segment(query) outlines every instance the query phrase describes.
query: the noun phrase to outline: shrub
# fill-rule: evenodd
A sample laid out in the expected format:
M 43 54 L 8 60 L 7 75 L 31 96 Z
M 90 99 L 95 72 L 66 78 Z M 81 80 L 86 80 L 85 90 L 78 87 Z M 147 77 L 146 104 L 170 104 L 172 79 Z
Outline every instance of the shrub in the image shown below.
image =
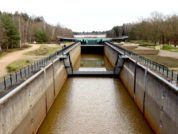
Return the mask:
M 48 42 L 48 36 L 46 32 L 39 30 L 40 31 L 36 31 L 34 35 L 35 36 L 35 40 L 39 43 L 44 43 Z

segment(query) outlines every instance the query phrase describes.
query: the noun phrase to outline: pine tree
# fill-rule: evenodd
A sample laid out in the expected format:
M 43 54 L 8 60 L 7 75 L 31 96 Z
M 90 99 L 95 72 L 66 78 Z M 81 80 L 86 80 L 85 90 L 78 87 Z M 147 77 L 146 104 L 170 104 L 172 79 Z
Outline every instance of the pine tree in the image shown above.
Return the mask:
M 6 46 L 6 49 L 19 47 L 19 38 L 20 40 L 19 34 L 15 25 L 13 22 L 12 18 L 9 16 L 5 14 L 1 15 L 0 18 L 1 24 L 4 30 L 3 33 L 4 42 L 3 40 L 2 44 Z
M 39 43 L 44 43 L 48 42 L 48 36 L 46 32 L 41 30 L 37 30 L 39 31 L 36 31 L 34 37 L 35 35 L 35 40 Z

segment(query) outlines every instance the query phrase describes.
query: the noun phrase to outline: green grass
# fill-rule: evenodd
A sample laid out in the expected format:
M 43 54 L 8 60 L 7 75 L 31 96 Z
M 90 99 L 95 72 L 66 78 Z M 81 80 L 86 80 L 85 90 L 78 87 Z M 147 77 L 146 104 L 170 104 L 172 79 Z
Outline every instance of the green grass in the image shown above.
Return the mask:
M 24 60 L 23 58 L 23 60 L 19 60 L 12 63 L 7 66 L 8 73 L 9 72 L 13 72 L 17 71 L 26 66 L 30 64 L 32 61 L 28 60 Z
M 41 45 L 39 49 L 32 51 L 26 53 L 26 55 L 37 56 L 47 56 L 55 52 L 61 48 L 60 46 L 58 47 L 50 47 L 47 45 Z M 7 68 L 8 72 L 13 72 L 17 71 L 26 66 L 32 63 L 33 61 L 34 60 L 23 59 L 22 60 L 18 60 L 8 65 Z
M 6 52 L 0 52 L 0 58 L 6 55 L 8 53 Z
M 55 52 L 60 49 L 61 49 L 60 45 L 59 47 L 50 47 L 46 45 L 41 45 L 39 49 L 32 51 L 26 53 L 26 55 L 42 56 L 47 56 Z
M 145 57 L 160 64 L 167 66 L 169 68 L 178 68 L 178 59 L 173 58 L 169 57 L 164 57 L 156 55 L 142 55 Z
M 35 56 L 47 56 L 56 52 L 56 51 L 61 49 L 61 47 L 59 46 L 55 47 L 51 47 L 48 45 L 46 45 L 42 44 L 39 49 L 32 51 L 26 53 L 26 55 Z M 8 65 L 7 68 L 8 72 L 13 72 L 17 71 L 26 66 L 32 63 L 34 61 L 32 60 L 24 59 L 22 60 L 18 60 Z
M 178 48 L 175 47 L 171 45 L 163 45 L 162 50 L 168 50 L 169 51 L 178 52 Z

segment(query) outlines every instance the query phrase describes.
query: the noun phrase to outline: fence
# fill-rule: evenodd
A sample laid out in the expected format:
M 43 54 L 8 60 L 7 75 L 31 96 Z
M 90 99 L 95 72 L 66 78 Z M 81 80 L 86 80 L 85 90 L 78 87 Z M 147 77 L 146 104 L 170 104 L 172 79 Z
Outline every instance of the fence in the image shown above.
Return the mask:
M 41 68 L 47 65 L 59 55 L 63 53 L 66 49 L 68 49 L 74 45 L 75 44 L 77 43 L 73 43 L 73 44 L 66 47 L 62 49 L 57 51 L 53 54 L 47 57 L 32 63 L 33 64 L 28 65 L 25 67 L 16 72 L 11 73 L 7 75 L 0 80 L 0 96 L 2 96 L 9 91 L 27 79 L 35 73 L 39 71 Z
M 116 48 L 123 53 L 123 54 L 128 56 L 140 63 L 146 66 L 164 78 L 173 84 L 177 86 L 178 86 L 178 72 L 170 69 L 167 67 L 156 62 L 146 58 L 130 51 L 123 48 L 118 45 L 114 44 L 110 42 L 106 42 L 108 43 L 115 47 Z

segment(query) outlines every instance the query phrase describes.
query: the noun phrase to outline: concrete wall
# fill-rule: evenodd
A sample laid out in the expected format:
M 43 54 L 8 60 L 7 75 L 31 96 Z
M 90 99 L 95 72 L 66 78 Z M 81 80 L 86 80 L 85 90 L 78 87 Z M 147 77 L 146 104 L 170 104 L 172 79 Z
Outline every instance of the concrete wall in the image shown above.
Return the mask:
M 178 129 L 178 92 L 176 88 L 165 80 L 150 70 L 140 64 L 136 64 L 135 60 L 129 59 L 124 63 L 124 65 L 119 77 L 123 83 L 143 114 L 152 128 L 156 133 L 167 134 L 176 134 Z M 115 61 L 115 57 L 117 56 L 117 52 L 114 52 L 110 47 L 106 46 L 105 49 L 105 54 L 107 58 L 108 58 L 112 65 Z
M 56 60 L 55 61 L 34 75 L 22 84 L 5 96 L 1 99 L 0 100 L 0 134 L 12 134 L 10 133 L 19 134 L 32 134 L 36 133 L 40 125 L 46 116 L 50 108 L 58 94 L 66 79 L 67 79 L 67 75 L 63 62 Z M 71 55 L 71 59 L 73 64 L 75 64 L 76 60 L 79 55 L 78 53 L 80 49 L 79 45 L 72 50 Z
M 73 68 L 80 57 L 81 53 L 81 48 L 80 43 L 75 49 L 70 52 L 70 55 Z

